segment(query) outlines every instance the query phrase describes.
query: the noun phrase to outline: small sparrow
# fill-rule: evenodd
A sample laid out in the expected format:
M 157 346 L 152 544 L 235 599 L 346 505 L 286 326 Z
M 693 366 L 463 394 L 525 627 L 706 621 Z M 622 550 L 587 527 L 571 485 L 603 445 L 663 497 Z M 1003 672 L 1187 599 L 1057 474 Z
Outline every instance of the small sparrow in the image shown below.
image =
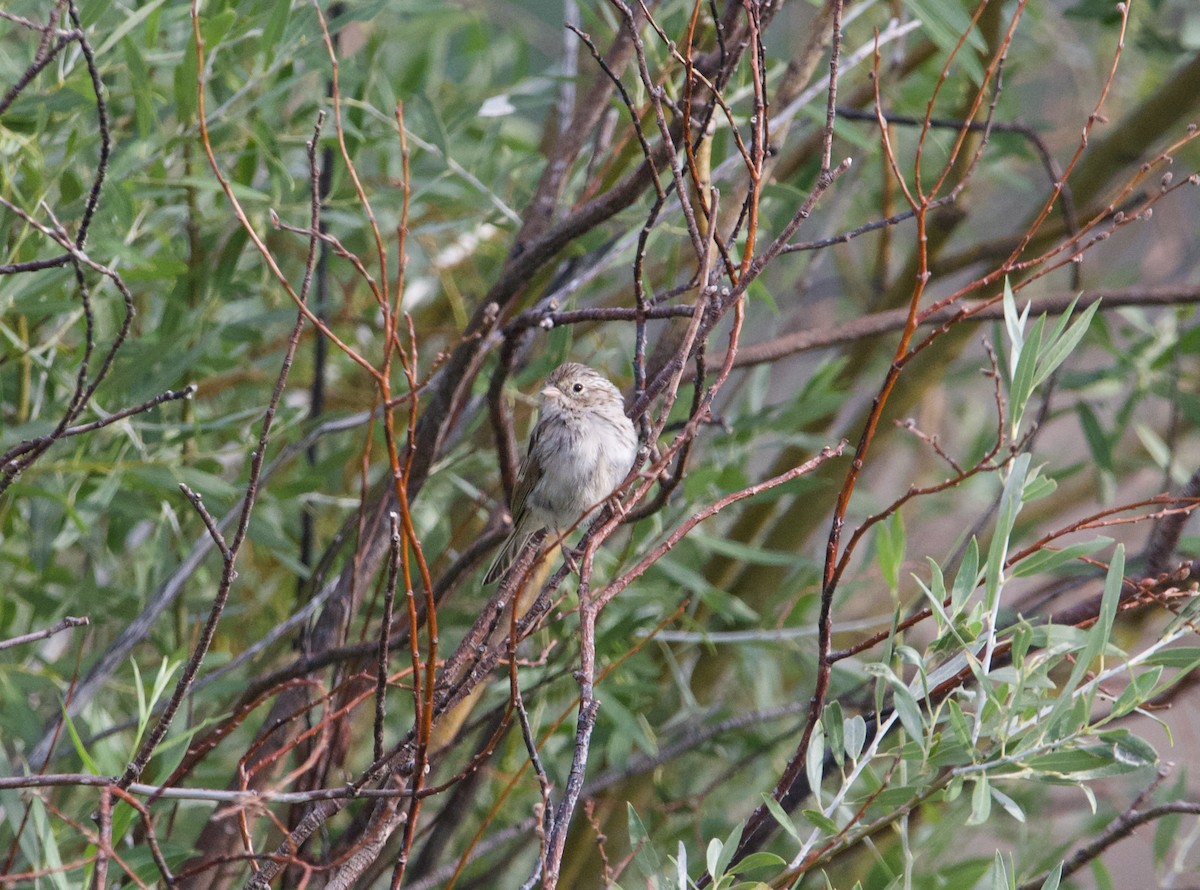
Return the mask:
M 551 373 L 540 393 L 540 418 L 533 431 L 510 505 L 514 527 L 484 578 L 485 585 L 496 581 L 505 574 L 532 535 L 544 527 L 559 535 L 593 512 L 627 475 L 634 464 L 639 443 L 632 421 L 625 415 L 620 391 L 601 374 L 582 364 L 567 362 Z

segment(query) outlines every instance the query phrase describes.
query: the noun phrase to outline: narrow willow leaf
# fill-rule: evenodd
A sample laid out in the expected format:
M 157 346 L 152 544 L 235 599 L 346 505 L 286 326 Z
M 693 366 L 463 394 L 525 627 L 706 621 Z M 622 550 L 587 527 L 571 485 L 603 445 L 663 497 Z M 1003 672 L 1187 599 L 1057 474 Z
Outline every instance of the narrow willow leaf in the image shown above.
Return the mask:
M 1024 311 L 1018 312 L 1014 294 L 1012 290 L 1010 281 L 1006 278 L 1004 282 L 1003 295 L 1003 304 L 1006 332 L 1011 344 L 1010 364 L 1014 369 L 1020 358 L 1020 353 L 1024 343 L 1024 329 L 1030 310 L 1030 304 L 1026 303 Z
M 915 574 L 911 576 L 927 599 L 931 610 L 937 623 L 937 628 L 939 636 L 945 633 L 952 623 L 950 616 L 946 612 L 943 604 L 946 599 L 946 593 L 940 567 L 932 558 L 926 557 L 930 566 L 931 582 L 928 586 Z
M 72 719 L 64 708 L 62 714 L 73 746 L 86 770 L 94 775 L 102 775 L 103 771 L 99 767 L 86 748 Z
M 991 886 L 992 890 L 1010 890 L 1010 882 L 1008 878 L 1007 872 L 1001 852 L 998 849 L 995 853 L 991 874 Z
M 1022 808 L 1010 797 L 993 786 L 990 789 L 990 793 L 993 799 L 998 802 L 1009 815 L 1018 822 L 1025 823 L 1026 817 Z
M 1179 836 L 1181 814 L 1168 814 L 1156 822 L 1153 843 L 1153 853 L 1156 866 L 1161 868 L 1167 860 L 1168 856 L 1173 848 L 1176 840 Z
M 864 666 L 867 673 L 883 679 L 893 691 L 893 706 L 904 728 L 912 740 L 923 744 L 926 738 L 924 720 L 918 702 L 908 687 L 886 664 L 874 663 Z
M 976 780 L 972 795 L 972 801 L 971 812 L 966 822 L 967 825 L 974 826 L 980 825 L 986 822 L 990 815 L 991 797 L 989 790 L 989 784 L 986 774 L 982 774 Z
M 1190 671 L 1200 665 L 1200 647 L 1174 647 L 1154 653 L 1146 659 L 1145 663 L 1149 665 L 1160 665 L 1165 667 L 1176 668 L 1183 671 Z
M 728 869 L 728 874 L 734 875 L 755 869 L 769 867 L 779 868 L 786 865 L 786 860 L 774 853 L 759 851 L 745 857 Z
M 967 43 L 981 51 L 985 48 L 979 31 L 961 6 L 951 0 L 904 0 L 904 4 L 921 23 L 931 42 L 944 52 L 954 52 L 964 35 Z M 972 82 L 978 84 L 982 82 L 984 72 L 976 52 L 959 52 L 956 58 L 956 64 L 960 65 Z
M 1022 493 L 1022 502 L 1027 503 L 1032 502 L 1048 496 L 1054 493 L 1058 486 L 1056 481 L 1039 473 L 1032 476 L 1026 485 Z
M 800 835 L 791 818 L 778 802 L 771 795 L 763 793 L 762 797 L 764 805 L 781 828 L 797 842 L 802 842 Z
M 1076 412 L 1079 419 L 1081 428 L 1093 459 L 1097 466 L 1106 472 L 1110 473 L 1114 472 L 1113 451 L 1113 442 L 1105 433 L 1098 418 L 1090 407 L 1084 402 L 1080 402 L 1076 407 Z
M 828 748 L 839 768 L 844 765 L 844 720 L 840 704 L 836 700 L 830 702 L 826 707 L 821 722 L 826 732 Z
M 795 553 L 762 549 L 725 538 L 694 532 L 688 537 L 694 542 L 702 546 L 704 550 L 753 564 L 787 567 L 794 567 L 801 561 Z
M 1100 303 L 1096 301 L 1086 308 L 1075 323 L 1060 336 L 1056 336 L 1057 331 L 1051 337 L 1039 360 L 1039 365 L 1033 383 L 1035 390 L 1055 371 L 1077 346 L 1087 331 Z M 1060 320 L 1059 327 L 1068 318 L 1075 305 L 1073 301 L 1071 306 Z
M 894 695 L 894 704 L 900 720 L 906 731 L 914 741 L 923 742 L 925 738 L 924 724 L 919 705 L 907 686 L 899 684 L 893 687 Z
M 627 803 L 627 828 L 631 847 L 635 850 L 634 861 L 644 877 L 655 878 L 661 870 L 661 863 L 650 839 L 648 831 L 633 806 Z
M 821 803 L 821 784 L 823 775 L 825 739 L 825 734 L 822 721 L 818 720 L 814 728 L 806 754 L 806 773 L 809 783 L 810 791 L 817 803 Z
M 989 548 L 985 574 L 985 607 L 990 611 L 996 606 L 1003 581 L 1004 565 L 1013 528 L 1021 505 L 1020 494 L 1023 490 L 1031 458 L 1031 454 L 1023 453 L 1013 461 L 1002 494 L 992 541 Z
M 955 699 L 951 698 L 947 703 L 947 711 L 952 730 L 958 742 L 969 750 L 972 746 L 970 732 L 964 715 L 960 706 Z
M 721 840 L 717 838 L 712 838 L 709 842 L 706 851 L 706 866 L 709 875 L 716 880 L 720 878 L 723 872 L 719 865 L 724 850 L 724 846 Z
M 721 851 L 716 862 L 717 871 L 713 877 L 725 874 L 733 857 L 737 851 L 744 824 L 740 822 L 735 824 L 721 847 Z
M 105 40 L 92 51 L 99 58 L 106 56 L 117 43 L 134 29 L 147 17 L 161 6 L 164 0 L 152 0 L 126 16 L 112 31 L 107 33 Z M 285 3 L 281 5 L 287 6 L 291 3 Z
M 1118 603 L 1121 599 L 1121 588 L 1124 581 L 1124 546 L 1118 543 L 1109 566 L 1109 573 L 1104 579 L 1104 593 L 1100 599 L 1100 612 L 1091 630 L 1087 632 L 1087 642 L 1072 673 L 1073 679 L 1076 673 L 1081 676 L 1103 652 L 1112 634 L 1112 622 L 1116 617 Z M 1078 684 L 1079 680 L 1075 679 L 1072 686 Z
M 1033 392 L 1034 381 L 1040 356 L 1043 332 L 1045 325 L 1045 317 L 1041 316 L 1036 320 L 1026 339 L 1010 383 L 1009 394 L 1010 427 L 1011 435 L 1015 438 L 1020 429 L 1022 419 L 1029 400 Z
M 854 761 L 858 760 L 865 744 L 867 732 L 865 719 L 860 715 L 854 715 L 844 724 L 846 754 Z
M 882 577 L 890 589 L 895 590 L 899 585 L 900 572 L 904 559 L 906 545 L 904 524 L 898 511 L 888 519 L 876 526 L 876 544 L 877 558 Z
M 937 599 L 939 606 L 947 597 L 944 575 L 940 566 L 932 557 L 926 557 L 930 570 L 930 579 L 928 589 L 928 593 Z
M 1143 704 L 1155 695 L 1155 688 L 1163 673 L 1163 667 L 1155 666 L 1134 678 L 1121 693 L 1112 707 L 1110 714 L 1110 719 L 1114 719 L 1124 716 Z
M 275 60 L 275 50 L 280 38 L 283 34 L 288 20 L 292 4 L 288 2 L 279 2 L 271 5 L 271 12 L 263 29 L 258 48 L 263 56 L 263 69 L 269 69 Z
M 1153 746 L 1143 739 L 1124 728 L 1101 733 L 1101 739 L 1112 744 L 1112 751 L 1116 760 L 1127 765 L 1139 768 L 1156 765 L 1158 761 L 1158 755 Z
M 1178 611 L 1172 620 L 1163 631 L 1163 635 L 1173 634 L 1181 627 L 1190 626 L 1195 622 L 1200 621 L 1200 597 L 1193 597 Z
M 804 809 L 801 814 L 817 828 L 828 835 L 836 835 L 840 832 L 837 824 L 818 810 L 812 809 Z
M 972 536 L 964 554 L 953 584 L 951 592 L 951 600 L 950 615 L 955 618 L 962 610 L 971 594 L 979 583 L 979 549 L 977 537 Z
M 1091 788 L 1086 785 L 1080 785 L 1079 788 L 1084 795 L 1088 802 L 1092 815 L 1097 814 L 1097 803 L 1095 795 Z
M 1090 541 L 1072 545 L 1059 550 L 1043 549 L 1032 554 L 1015 565 L 1011 570 L 1014 577 L 1025 577 L 1039 573 L 1052 571 L 1065 564 L 1085 555 L 1089 555 L 1112 544 L 1114 539 L 1102 536 Z
M 1138 437 L 1154 462 L 1159 466 L 1165 468 L 1171 466 L 1172 460 L 1172 449 L 1156 430 L 1143 423 L 1134 423 L 1134 429 Z
M 1087 633 L 1087 640 L 1083 649 L 1077 658 L 1068 682 L 1063 688 L 1047 722 L 1051 721 L 1071 703 L 1073 693 L 1095 659 L 1100 656 L 1108 641 L 1116 612 L 1122 585 L 1125 562 L 1125 553 L 1123 544 L 1117 544 L 1106 579 L 1097 621 Z
M 134 744 L 138 742 L 149 718 L 149 712 L 139 667 L 135 659 L 130 658 L 130 662 L 134 676 L 134 686 L 137 700 L 138 722 L 138 730 L 135 737 Z

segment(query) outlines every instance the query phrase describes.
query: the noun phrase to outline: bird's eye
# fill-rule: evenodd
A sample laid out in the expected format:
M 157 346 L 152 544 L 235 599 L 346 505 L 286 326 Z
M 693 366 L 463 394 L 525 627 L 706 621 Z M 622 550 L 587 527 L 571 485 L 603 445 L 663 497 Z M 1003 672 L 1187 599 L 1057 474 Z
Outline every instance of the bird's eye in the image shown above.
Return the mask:
M 575 393 L 581 393 L 584 389 L 583 383 L 576 382 L 572 388 Z

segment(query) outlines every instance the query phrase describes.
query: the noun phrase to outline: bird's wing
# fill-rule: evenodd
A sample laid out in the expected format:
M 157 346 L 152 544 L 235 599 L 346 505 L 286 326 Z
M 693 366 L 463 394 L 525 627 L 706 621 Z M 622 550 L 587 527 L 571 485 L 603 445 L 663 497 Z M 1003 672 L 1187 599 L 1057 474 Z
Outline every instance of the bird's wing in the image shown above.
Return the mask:
M 536 447 L 541 429 L 541 426 L 535 428 L 534 432 L 530 439 L 528 450 L 520 468 L 517 484 L 513 492 L 510 510 L 514 521 L 514 525 L 519 526 L 526 513 L 526 503 L 529 495 L 542 477 L 544 471 L 539 460 L 535 457 Z

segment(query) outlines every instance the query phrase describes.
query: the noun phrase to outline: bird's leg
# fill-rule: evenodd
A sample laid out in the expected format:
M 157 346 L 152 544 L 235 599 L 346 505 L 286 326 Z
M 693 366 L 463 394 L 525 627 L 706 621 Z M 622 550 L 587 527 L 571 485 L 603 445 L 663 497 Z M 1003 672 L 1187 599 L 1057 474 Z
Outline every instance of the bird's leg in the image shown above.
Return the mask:
M 620 496 L 615 492 L 606 499 L 605 504 L 622 523 L 628 514 L 629 510 L 622 502 Z
M 573 548 L 563 545 L 561 549 L 565 564 L 573 573 L 577 575 L 581 574 L 581 569 L 576 557 L 582 557 L 582 547 L 577 548 Z

